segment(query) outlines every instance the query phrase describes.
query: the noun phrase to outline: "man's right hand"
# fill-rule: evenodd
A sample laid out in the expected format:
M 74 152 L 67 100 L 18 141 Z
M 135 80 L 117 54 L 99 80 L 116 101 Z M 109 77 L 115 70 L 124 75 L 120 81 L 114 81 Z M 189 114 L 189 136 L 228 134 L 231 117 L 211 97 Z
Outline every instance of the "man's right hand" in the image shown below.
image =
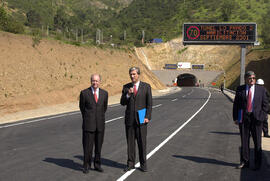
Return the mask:
M 239 124 L 237 120 L 234 120 L 234 122 L 237 126 Z
M 130 97 L 133 93 L 134 91 L 132 86 L 130 89 L 129 87 L 128 94 Z

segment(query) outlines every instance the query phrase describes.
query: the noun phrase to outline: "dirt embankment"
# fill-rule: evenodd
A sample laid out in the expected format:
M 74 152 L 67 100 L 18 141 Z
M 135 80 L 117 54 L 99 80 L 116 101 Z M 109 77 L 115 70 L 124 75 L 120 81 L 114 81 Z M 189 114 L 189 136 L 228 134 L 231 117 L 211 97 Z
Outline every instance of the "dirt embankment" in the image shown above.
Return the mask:
M 182 38 L 178 38 L 165 43 L 150 44 L 146 47 L 136 49 L 139 53 L 142 60 L 144 58 L 143 53 L 144 53 L 152 70 L 158 70 L 162 69 L 166 63 L 171 63 L 175 64 L 178 62 L 189 62 L 192 64 L 204 64 L 206 70 L 224 71 L 225 69 L 226 75 L 226 87 L 229 87 L 231 89 L 236 89 L 240 82 L 239 78 L 240 74 L 240 46 L 216 45 L 211 46 L 209 45 L 195 45 L 183 46 Z M 246 70 L 252 70 L 256 72 L 257 78 L 262 78 L 265 82 L 266 87 L 270 92 L 270 71 L 268 70 L 270 66 L 270 50 L 257 50 L 250 46 L 247 48 L 246 61 Z M 221 75 L 219 81 L 218 79 L 217 86 L 223 81 L 223 75 Z
M 122 85 L 130 81 L 128 73 L 129 67 L 134 66 L 140 67 L 142 71 L 141 79 L 151 84 L 153 89 L 164 89 L 165 87 L 141 62 L 132 52 L 126 52 L 113 49 L 103 50 L 95 47 L 91 48 L 78 47 L 61 43 L 61 42 L 49 40 L 41 40 L 40 44 L 34 47 L 32 37 L 0 32 L 0 115 L 44 106 L 77 101 L 80 90 L 89 87 L 90 82 L 89 78 L 92 73 L 100 73 L 102 77 L 102 83 L 101 87 L 108 90 L 109 94 L 113 95 L 121 92 Z
M 231 63 L 240 58 L 240 46 L 229 46 L 199 45 L 194 45 L 184 46 L 182 42 L 182 38 L 178 38 L 165 43 L 161 43 L 149 44 L 147 45 L 149 46 L 138 49 L 138 50 L 142 50 L 147 57 L 150 67 L 154 70 L 158 70 L 162 69 L 166 63 L 171 63 L 175 64 L 179 62 L 189 62 L 192 64 L 204 64 L 206 70 L 213 70 L 217 71 L 218 70 L 222 71 L 231 65 Z
M 249 50 L 249 51 L 246 56 L 246 60 L 245 61 L 246 65 L 245 69 L 247 71 L 251 70 L 255 72 L 257 79 L 260 78 L 264 80 L 265 86 L 268 90 L 269 92 L 270 90 L 270 73 L 269 69 L 270 65 L 270 50 L 258 50 L 254 49 L 256 50 Z M 236 90 L 236 89 L 240 82 L 240 61 L 239 59 L 235 61 L 234 61 L 232 65 L 226 71 L 226 80 L 227 86 L 231 89 Z M 219 79 L 219 83 L 223 81 L 223 78 Z

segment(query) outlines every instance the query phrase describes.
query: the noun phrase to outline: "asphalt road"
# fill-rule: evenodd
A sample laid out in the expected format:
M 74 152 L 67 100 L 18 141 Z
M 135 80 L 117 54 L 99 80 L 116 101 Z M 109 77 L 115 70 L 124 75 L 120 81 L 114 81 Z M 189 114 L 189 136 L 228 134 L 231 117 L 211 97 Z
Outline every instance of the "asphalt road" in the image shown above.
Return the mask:
M 264 160 L 262 169 L 256 172 L 249 169 L 239 170 L 234 168 L 239 162 L 239 148 L 240 140 L 238 129 L 232 122 L 231 113 L 233 104 L 224 95 L 217 91 L 190 87 L 171 95 L 155 98 L 153 107 L 152 120 L 148 126 L 147 149 L 148 167 L 149 171 L 144 173 L 137 169 L 124 173 L 123 169 L 125 166 L 127 157 L 124 124 L 124 107 L 117 105 L 110 106 L 106 114 L 106 128 L 104 142 L 102 150 L 102 166 L 105 173 L 100 173 L 92 170 L 86 175 L 82 173 L 82 145 L 81 116 L 79 112 L 73 112 L 66 114 L 24 121 L 17 123 L 0 125 L 0 181 L 28 181 L 81 180 L 131 180 L 169 180 L 194 181 L 198 180 L 229 181 L 270 180 L 270 170 L 268 170 L 266 161 Z

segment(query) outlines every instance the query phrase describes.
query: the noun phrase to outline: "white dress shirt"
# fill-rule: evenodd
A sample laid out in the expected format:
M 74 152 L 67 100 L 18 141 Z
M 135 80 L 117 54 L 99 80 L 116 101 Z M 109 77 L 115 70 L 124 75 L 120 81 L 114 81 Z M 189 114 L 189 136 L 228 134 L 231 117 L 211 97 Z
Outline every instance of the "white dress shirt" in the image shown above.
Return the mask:
M 97 88 L 96 91 L 97 98 L 99 99 L 99 88 Z M 95 91 L 93 87 L 92 86 L 91 89 L 93 94 L 93 96 Z

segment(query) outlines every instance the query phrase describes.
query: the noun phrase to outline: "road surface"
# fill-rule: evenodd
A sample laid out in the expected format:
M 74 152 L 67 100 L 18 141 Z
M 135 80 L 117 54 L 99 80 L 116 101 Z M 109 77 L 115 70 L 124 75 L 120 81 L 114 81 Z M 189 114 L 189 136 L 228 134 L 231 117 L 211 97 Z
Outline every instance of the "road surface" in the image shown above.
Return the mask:
M 233 124 L 231 115 L 232 107 L 230 100 L 218 91 L 198 88 L 189 87 L 183 89 L 179 92 L 170 95 L 154 98 L 152 119 L 148 126 L 147 148 L 148 166 L 148 172 L 144 173 L 137 169 L 124 173 L 123 169 L 126 163 L 127 156 L 124 123 L 124 107 L 119 105 L 111 105 L 106 114 L 106 126 L 104 142 L 102 150 L 102 167 L 105 173 L 100 173 L 92 170 L 86 175 L 82 173 L 82 160 L 83 156 L 81 140 L 82 136 L 81 125 L 82 121 L 80 112 L 73 112 L 65 114 L 23 121 L 10 124 L 0 125 L 0 181 L 9 181 L 51 181 L 58 180 L 73 181 L 95 180 L 99 181 L 110 180 L 128 180 L 132 181 L 145 180 L 168 180 L 195 181 L 199 180 L 228 181 L 270 180 L 270 170 L 268 170 L 266 161 L 264 160 L 262 169 L 256 172 L 249 169 L 243 170 L 234 169 L 239 162 L 239 151 L 240 139 L 237 127 Z M 263 152 L 264 156 L 270 152 Z

